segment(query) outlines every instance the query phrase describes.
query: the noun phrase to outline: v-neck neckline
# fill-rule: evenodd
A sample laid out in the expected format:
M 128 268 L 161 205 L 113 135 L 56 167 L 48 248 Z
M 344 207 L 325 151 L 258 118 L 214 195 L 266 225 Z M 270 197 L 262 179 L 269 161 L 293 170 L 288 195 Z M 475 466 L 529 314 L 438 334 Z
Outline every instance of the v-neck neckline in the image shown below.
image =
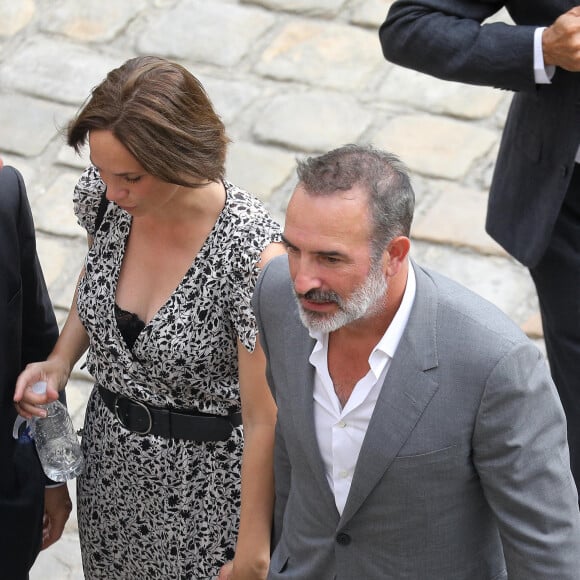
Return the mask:
M 216 236 L 225 218 L 231 199 L 230 187 L 227 182 L 222 181 L 225 192 L 225 202 L 210 231 L 181 279 L 175 288 L 149 321 L 144 321 L 136 314 L 120 307 L 116 301 L 117 288 L 126 248 L 130 234 L 133 220 L 132 216 L 117 206 L 112 210 L 121 212 L 120 218 L 126 225 L 126 232 L 121 232 L 115 245 L 116 257 L 111 296 L 112 298 L 109 310 L 113 315 L 113 319 L 119 335 L 121 335 L 114 312 L 115 306 L 135 316 L 145 324 L 136 338 L 132 350 L 138 344 L 147 329 L 151 328 L 160 316 L 168 307 L 189 278 L 202 256 L 206 255 L 213 240 Z M 120 337 L 125 345 L 124 338 Z

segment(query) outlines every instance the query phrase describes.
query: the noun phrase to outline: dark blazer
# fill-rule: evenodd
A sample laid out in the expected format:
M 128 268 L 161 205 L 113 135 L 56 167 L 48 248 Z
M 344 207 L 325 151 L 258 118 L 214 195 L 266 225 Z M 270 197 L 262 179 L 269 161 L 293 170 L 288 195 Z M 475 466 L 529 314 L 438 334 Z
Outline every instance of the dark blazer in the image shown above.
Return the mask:
M 415 266 L 417 290 L 411 314 L 380 393 L 364 439 L 343 513 L 338 514 L 317 443 L 313 407 L 314 371 L 309 359 L 314 343 L 298 316 L 285 256 L 269 261 L 258 281 L 253 300 L 267 363 L 267 376 L 278 406 L 275 454 L 275 543 L 268 580 L 508 580 L 578 580 L 580 565 L 580 518 L 576 489 L 570 471 L 564 414 L 544 358 L 526 336 L 499 309 L 445 277 Z
M 534 267 L 545 252 L 571 178 L 576 152 L 580 143 L 580 75 L 557 68 L 551 85 L 535 85 L 533 69 L 533 35 L 536 27 L 550 25 L 560 15 L 578 4 L 576 0 L 399 0 L 392 5 L 385 22 L 379 31 L 384 55 L 389 61 L 447 80 L 490 86 L 516 91 L 505 125 L 489 197 L 486 229 L 491 236 L 516 258 L 528 267 Z M 505 6 L 517 26 L 496 22 L 479 26 L 481 22 Z
M 12 438 L 12 428 L 17 414 L 12 401 L 15 382 L 21 370 L 30 362 L 46 359 L 57 339 L 58 328 L 37 256 L 34 225 L 22 177 L 14 168 L 4 167 L 0 172 L 0 576 L 16 580 L 26 578 L 40 547 L 41 539 L 45 479 L 33 445 L 18 443 Z

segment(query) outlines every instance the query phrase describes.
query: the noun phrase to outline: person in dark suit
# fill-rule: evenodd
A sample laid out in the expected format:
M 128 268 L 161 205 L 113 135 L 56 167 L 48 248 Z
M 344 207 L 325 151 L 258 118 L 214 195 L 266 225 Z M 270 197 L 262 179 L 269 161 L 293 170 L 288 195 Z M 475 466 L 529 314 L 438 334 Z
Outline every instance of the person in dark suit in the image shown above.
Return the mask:
M 72 507 L 66 483 L 54 485 L 45 478 L 33 444 L 25 436 L 17 440 L 13 437 L 13 428 L 17 414 L 12 398 L 17 377 L 27 363 L 45 359 L 57 340 L 58 328 L 36 252 L 34 224 L 23 180 L 19 172 L 11 167 L 4 167 L 0 158 L 0 472 L 0 577 L 12 580 L 25 580 L 40 549 L 44 549 L 59 539 Z
M 256 285 L 253 302 L 267 365 L 267 377 L 278 407 L 275 450 L 275 543 L 268 580 L 287 580 L 578 580 L 580 567 L 580 517 L 578 497 L 570 469 L 564 414 L 544 356 L 519 328 L 493 305 L 447 278 L 418 265 L 409 256 L 414 197 L 407 172 L 396 156 L 373 148 L 350 145 L 298 163 L 298 183 L 288 204 L 283 238 L 288 254 L 267 263 Z
M 515 91 L 505 126 L 490 191 L 486 227 L 488 233 L 512 255 L 529 269 L 538 293 L 546 347 L 552 373 L 567 417 L 572 469 L 576 483 L 580 489 L 580 381 L 577 376 L 580 357 L 580 193 L 580 74 L 580 52 L 577 39 L 580 34 L 580 6 L 569 0 L 397 0 L 391 7 L 379 34 L 384 55 L 390 61 L 443 79 L 500 88 Z M 484 21 L 503 7 L 509 12 L 514 24 Z

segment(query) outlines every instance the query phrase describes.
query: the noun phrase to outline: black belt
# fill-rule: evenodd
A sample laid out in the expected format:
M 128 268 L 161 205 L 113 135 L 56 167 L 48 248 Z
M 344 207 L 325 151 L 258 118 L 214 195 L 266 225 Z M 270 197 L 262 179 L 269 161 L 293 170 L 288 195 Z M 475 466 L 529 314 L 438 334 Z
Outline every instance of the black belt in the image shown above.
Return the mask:
M 189 412 L 151 406 L 114 393 L 99 385 L 99 392 L 103 401 L 107 407 L 115 416 L 122 426 L 131 431 L 142 435 L 151 434 L 163 437 L 199 441 L 224 441 L 229 438 L 234 428 L 242 424 L 242 416 L 241 412 L 225 416 L 214 415 L 197 412 Z

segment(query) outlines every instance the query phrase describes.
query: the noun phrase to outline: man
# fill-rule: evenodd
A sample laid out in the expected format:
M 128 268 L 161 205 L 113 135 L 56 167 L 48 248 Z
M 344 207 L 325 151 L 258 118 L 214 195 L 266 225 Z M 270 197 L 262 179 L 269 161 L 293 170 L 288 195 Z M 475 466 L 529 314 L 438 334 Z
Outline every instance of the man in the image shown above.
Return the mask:
M 278 406 L 275 460 L 276 501 L 274 533 L 276 542 L 268 579 L 365 580 L 577 580 L 580 568 L 580 517 L 577 494 L 570 471 L 564 415 L 544 358 L 522 332 L 494 306 L 450 280 L 422 268 L 409 259 L 409 234 L 415 198 L 405 169 L 395 156 L 371 148 L 351 145 L 299 163 L 299 181 L 287 208 L 284 239 L 289 255 L 274 260 L 263 270 L 253 299 L 268 365 L 268 378 Z
M 546 346 L 551 369 L 567 418 L 572 471 L 580 490 L 580 381 L 578 377 L 578 361 L 580 357 L 580 235 L 580 106 L 580 51 L 577 44 L 580 31 L 580 7 L 567 0 L 514 0 L 489 2 L 484 0 L 399 0 L 393 4 L 380 32 L 384 55 L 388 60 L 444 79 L 496 87 L 516 91 L 505 126 L 490 193 L 486 228 L 489 234 L 511 254 L 529 268 L 538 293 Z M 505 6 L 516 24 L 493 23 L 482 24 L 483 20 Z
M 17 376 L 27 363 L 45 359 L 56 341 L 58 329 L 36 252 L 34 226 L 22 178 L 16 170 L 10 167 L 3 168 L 0 158 L 0 471 L 0 577 L 12 580 L 25 580 L 40 548 L 47 548 L 60 537 L 72 507 L 66 485 L 52 485 L 44 476 L 33 445 L 24 435 L 18 442 L 13 437 L 13 428 L 17 415 L 12 399 Z

